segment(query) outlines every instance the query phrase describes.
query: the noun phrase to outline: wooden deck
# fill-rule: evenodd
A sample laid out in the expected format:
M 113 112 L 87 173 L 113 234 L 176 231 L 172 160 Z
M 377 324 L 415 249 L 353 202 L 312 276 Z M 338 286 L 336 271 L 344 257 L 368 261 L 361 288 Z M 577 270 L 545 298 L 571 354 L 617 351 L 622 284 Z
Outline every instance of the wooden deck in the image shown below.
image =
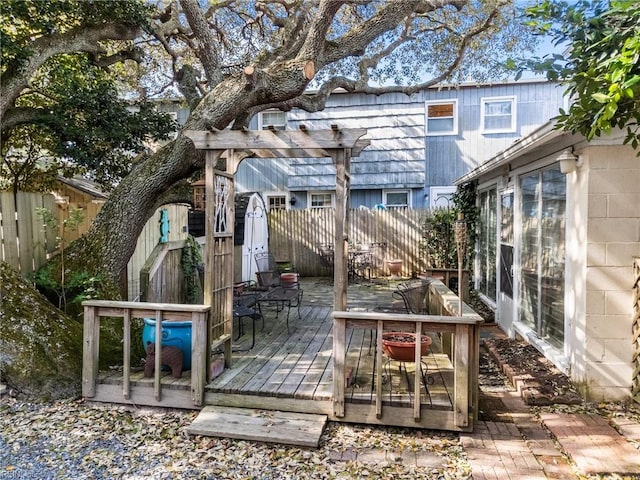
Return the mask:
M 205 373 L 184 371 L 181 379 L 176 379 L 164 371 L 152 378 L 144 378 L 142 369 L 115 369 L 109 372 L 95 372 L 95 383 L 87 382 L 85 398 L 92 401 L 181 408 L 201 408 L 208 405 L 283 411 L 326 415 L 331 420 L 348 422 L 468 431 L 472 429 L 477 410 L 477 345 L 479 333 L 477 315 L 465 306 L 468 317 L 407 315 L 372 313 L 372 307 L 390 303 L 393 285 L 352 292 L 354 299 L 350 303 L 351 312 L 336 312 L 327 304 L 331 299 L 326 287 L 312 290 L 306 285 L 299 317 L 297 309 L 292 309 L 287 329 L 286 314 L 263 304 L 264 322 L 256 320 L 255 344 L 252 349 L 252 320 L 244 318 L 244 334 L 232 343 L 231 365 L 211 381 L 198 387 L 197 382 Z M 416 362 L 394 362 L 384 354 L 377 337 L 382 331 L 395 330 L 421 332 L 433 339 L 429 352 L 421 357 L 420 372 L 416 375 Z M 438 282 L 444 294 L 433 295 L 441 303 L 433 306 L 437 312 L 458 304 L 447 299 L 449 290 Z M 208 365 L 225 356 L 222 350 L 212 352 Z M 343 378 L 339 383 L 332 373 L 336 367 Z M 334 344 L 335 332 L 344 341 Z M 159 316 L 170 318 L 172 314 L 165 312 Z M 454 365 L 450 359 L 455 356 L 459 363 Z M 138 317 L 132 312 L 130 322 Z M 98 312 L 92 315 L 98 318 L 103 314 Z M 344 351 L 344 362 L 339 361 Z M 115 314 L 111 307 L 107 313 Z
M 324 413 L 333 417 L 332 404 L 333 377 L 332 366 L 332 308 L 321 305 L 302 305 L 300 318 L 292 311 L 288 333 L 282 313 L 276 319 L 274 311 L 266 308 L 264 329 L 259 319 L 256 324 L 256 344 L 252 350 L 247 349 L 251 342 L 251 321 L 245 319 L 245 333 L 234 345 L 232 366 L 205 386 L 205 404 L 288 410 L 310 413 Z M 347 356 L 345 382 L 347 403 L 370 404 L 375 403 L 375 331 L 366 329 L 347 329 Z M 428 355 L 423 357 L 424 382 L 421 388 L 421 403 L 426 408 L 452 410 L 453 368 L 446 354 L 442 353 L 437 334 L 431 336 L 434 340 Z M 392 406 L 413 406 L 413 376 L 416 365 L 412 362 L 396 362 L 383 357 L 383 380 L 384 404 Z M 161 380 L 165 407 L 168 402 L 180 407 L 179 403 L 190 395 L 190 371 L 184 372 L 181 379 L 172 378 L 169 371 L 162 371 Z M 99 373 L 96 387 L 103 397 L 108 393 L 108 401 L 118 402 L 122 395 L 123 374 L 120 370 Z M 154 378 L 144 378 L 141 369 L 135 369 L 130 375 L 132 390 L 153 389 Z M 153 399 L 146 395 L 147 401 L 154 403 Z

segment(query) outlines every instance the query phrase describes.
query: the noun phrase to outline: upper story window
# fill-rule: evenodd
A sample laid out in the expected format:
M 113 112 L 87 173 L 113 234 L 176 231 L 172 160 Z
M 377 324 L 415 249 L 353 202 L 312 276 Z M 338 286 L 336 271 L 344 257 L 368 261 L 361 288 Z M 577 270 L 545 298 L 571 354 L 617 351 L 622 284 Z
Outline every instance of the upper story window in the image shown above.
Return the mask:
M 286 113 L 278 110 L 267 110 L 259 113 L 259 129 L 265 130 L 272 126 L 277 130 L 286 130 Z
M 407 207 L 411 206 L 411 199 L 410 190 L 383 190 L 383 204 L 388 207 Z
M 489 97 L 481 98 L 481 133 L 508 133 L 516 131 L 516 106 L 515 97 L 511 96 L 509 97 Z
M 447 135 L 456 135 L 458 132 L 457 107 L 457 100 L 453 99 L 452 100 L 430 101 L 426 101 L 426 136 Z
M 308 202 L 310 208 L 329 208 L 334 206 L 333 197 L 333 193 L 329 192 L 310 192 L 309 195 L 309 204 Z

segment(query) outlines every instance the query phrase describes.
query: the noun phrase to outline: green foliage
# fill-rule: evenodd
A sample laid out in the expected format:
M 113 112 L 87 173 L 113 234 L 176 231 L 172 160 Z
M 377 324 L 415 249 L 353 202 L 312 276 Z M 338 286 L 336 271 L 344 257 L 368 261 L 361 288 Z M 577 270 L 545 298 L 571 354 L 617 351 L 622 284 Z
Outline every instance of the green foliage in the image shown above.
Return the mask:
M 477 191 L 475 183 L 470 182 L 459 186 L 453 196 L 453 203 L 457 213 L 461 213 L 466 224 L 467 228 L 467 239 L 465 251 L 465 263 L 468 268 L 472 268 L 475 251 L 475 244 L 477 236 L 477 227 L 479 211 L 476 205 Z
M 40 291 L 53 303 L 66 313 L 82 313 L 81 302 L 87 299 L 96 297 L 101 280 L 100 276 L 95 276 L 83 271 L 65 272 L 65 248 L 64 233 L 72 231 L 76 231 L 84 220 L 83 210 L 79 208 L 69 208 L 69 217 L 59 224 L 58 219 L 53 212 L 45 208 L 36 208 L 36 215 L 42 219 L 45 227 L 54 231 L 59 234 L 57 240 L 60 251 L 60 263 L 50 262 L 33 275 L 32 280 Z
M 419 247 L 424 251 L 428 268 L 457 268 L 457 255 L 455 242 L 453 225 L 456 218 L 456 212 L 452 209 L 438 209 L 433 211 L 423 220 L 423 240 Z
M 201 302 L 202 293 L 199 280 L 199 272 L 203 262 L 200 247 L 193 236 L 189 235 L 186 240 L 185 246 L 183 247 L 181 260 L 184 277 L 186 297 L 186 303 L 193 304 Z
M 610 132 L 614 128 L 626 129 L 627 135 L 625 141 L 637 149 L 640 139 L 640 3 L 634 0 L 588 1 L 569 2 L 557 0 L 546 0 L 528 10 L 531 25 L 555 39 L 556 45 L 567 45 L 567 54 L 550 56 L 527 63 L 537 70 L 546 72 L 549 79 L 561 81 L 566 87 L 568 95 L 574 100 L 567 112 L 563 110 L 557 118 L 558 126 L 568 131 L 581 133 L 589 140 Z
M 168 115 L 155 111 L 153 106 L 146 102 L 130 102 L 122 98 L 115 85 L 120 71 L 114 66 L 99 65 L 95 54 L 71 53 L 53 56 L 29 80 L 29 88 L 22 93 L 13 106 L 15 111 L 29 112 L 17 126 L 5 128 L 2 133 L 2 169 L 3 189 L 10 183 L 16 189 L 29 184 L 32 191 L 40 187 L 46 189 L 57 174 L 72 176 L 80 172 L 90 172 L 96 181 L 108 190 L 131 170 L 133 155 L 142 152 L 148 140 L 166 140 L 177 127 Z M 33 44 L 37 39 L 106 23 L 145 26 L 150 10 L 146 3 L 138 0 L 117 0 L 105 2 L 63 0 L 54 2 L 39 0 L 11 0 L 4 2 L 1 11 L 4 20 L 0 25 L 1 75 L 14 74 L 35 54 Z M 126 42 L 102 42 L 101 47 L 106 54 L 132 46 Z
M 150 7 L 140 0 L 116 0 L 102 1 L 80 0 L 3 0 L 0 12 L 2 19 L 0 23 L 0 66 L 3 73 L 10 68 L 16 68 L 26 62 L 30 54 L 33 41 L 43 36 L 57 33 L 61 34 L 82 27 L 119 22 L 132 25 L 146 26 Z
M 464 266 L 468 268 L 472 267 L 476 234 L 477 211 L 476 204 L 476 189 L 474 184 L 470 183 L 459 186 L 453 197 L 454 209 L 441 209 L 433 210 L 423 221 L 423 240 L 419 246 L 426 256 L 427 268 L 457 268 L 458 264 L 457 248 L 455 238 L 455 224 L 460 214 L 466 223 L 467 231 Z
M 142 152 L 148 139 L 166 140 L 177 127 L 168 115 L 155 111 L 153 105 L 147 103 L 131 104 L 120 98 L 109 73 L 92 65 L 85 55 L 63 55 L 53 59 L 44 66 L 32 81 L 32 90 L 19 98 L 17 107 L 33 108 L 44 112 L 35 119 L 35 124 L 15 129 L 3 143 L 3 163 L 30 167 L 22 170 L 32 176 L 36 176 L 38 169 L 25 153 L 30 151 L 44 161 L 40 162 L 46 170 L 70 176 L 81 171 L 87 171 L 107 190 L 130 171 L 132 164 L 132 154 Z M 26 140 L 24 131 L 31 134 Z M 27 141 L 30 150 L 24 149 Z
M 11 190 L 29 192 L 44 192 L 54 190 L 58 174 L 70 177 L 79 171 L 76 166 L 48 157 L 43 149 L 49 140 L 46 136 L 41 135 L 42 130 L 32 125 L 23 125 L 12 130 L 11 141 L 3 142 L 0 155 L 0 191 Z

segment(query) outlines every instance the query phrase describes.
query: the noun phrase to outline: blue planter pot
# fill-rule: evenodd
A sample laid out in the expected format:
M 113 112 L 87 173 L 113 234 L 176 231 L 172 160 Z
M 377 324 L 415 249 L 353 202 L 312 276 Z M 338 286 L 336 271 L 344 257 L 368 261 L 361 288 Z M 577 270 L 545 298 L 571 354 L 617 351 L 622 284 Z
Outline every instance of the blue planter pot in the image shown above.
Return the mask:
M 161 342 L 162 346 L 174 346 L 180 348 L 183 353 L 183 370 L 191 370 L 191 364 L 192 327 L 192 321 L 182 321 L 180 322 L 162 322 L 162 338 Z M 156 319 L 145 318 L 142 336 L 143 346 L 146 350 L 147 342 L 155 343 Z

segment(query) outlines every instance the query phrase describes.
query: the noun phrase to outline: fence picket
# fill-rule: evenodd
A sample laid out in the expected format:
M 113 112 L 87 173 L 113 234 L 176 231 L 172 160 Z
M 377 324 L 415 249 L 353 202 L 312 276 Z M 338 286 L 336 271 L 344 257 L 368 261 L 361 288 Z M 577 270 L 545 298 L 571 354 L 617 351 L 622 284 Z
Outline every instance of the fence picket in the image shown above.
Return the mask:
M 55 201 L 52 195 L 27 192 L 18 192 L 14 202 L 13 192 L 0 192 L 0 219 L 1 259 L 24 276 L 36 271 L 46 262 L 47 255 L 56 249 L 56 232 L 46 232 L 42 226 L 42 221 L 35 213 L 36 207 L 44 207 L 56 213 Z
M 315 276 L 326 275 L 327 271 L 322 266 L 319 255 L 318 246 L 322 244 L 334 244 L 334 208 L 294 210 L 273 210 L 269 214 L 270 249 L 277 260 L 292 260 L 299 272 L 306 276 Z M 429 210 L 421 209 L 405 209 L 371 210 L 358 208 L 350 210 L 350 225 L 347 233 L 350 243 L 357 244 L 386 243 L 387 247 L 383 259 L 398 258 L 403 259 L 403 270 L 405 274 L 425 271 L 424 258 L 419 246 L 421 239 L 421 225 L 423 218 L 429 214 Z

